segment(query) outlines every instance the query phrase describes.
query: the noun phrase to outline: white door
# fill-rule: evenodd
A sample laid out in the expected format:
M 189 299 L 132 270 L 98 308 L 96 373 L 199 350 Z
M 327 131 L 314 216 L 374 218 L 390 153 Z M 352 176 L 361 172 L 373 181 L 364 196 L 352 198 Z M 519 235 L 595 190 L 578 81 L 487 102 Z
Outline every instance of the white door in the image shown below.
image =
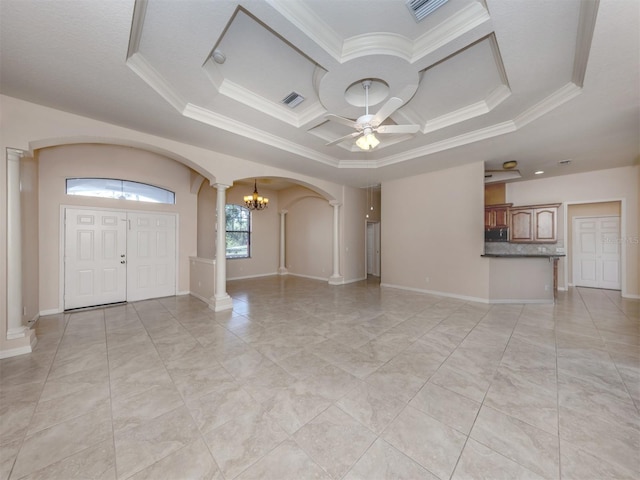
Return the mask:
M 380 276 L 380 223 L 367 223 L 366 251 L 367 255 L 367 273 L 376 276 Z
M 65 242 L 64 259 L 65 279 L 64 310 L 126 301 L 126 213 L 115 211 L 99 211 L 80 209 L 65 209 Z
M 132 301 L 176 295 L 176 216 L 169 214 L 143 213 L 128 213 L 128 219 L 129 227 L 127 245 L 128 262 L 127 267 L 127 300 Z
M 581 286 L 619 290 L 621 286 L 620 279 L 620 245 L 618 240 L 620 236 L 620 217 L 600 217 L 574 218 L 573 225 L 573 283 L 577 286 Z

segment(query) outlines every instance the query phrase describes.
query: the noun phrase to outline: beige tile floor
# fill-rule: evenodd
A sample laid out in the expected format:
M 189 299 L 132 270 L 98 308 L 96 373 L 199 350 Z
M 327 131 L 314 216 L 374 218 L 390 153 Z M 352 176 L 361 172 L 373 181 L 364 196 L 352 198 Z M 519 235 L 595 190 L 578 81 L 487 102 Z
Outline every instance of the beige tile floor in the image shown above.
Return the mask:
M 374 281 L 335 287 L 323 282 L 292 277 L 272 277 L 228 284 L 235 311 L 215 314 L 193 296 L 175 297 L 43 318 L 37 324 L 39 342 L 34 353 L 0 361 L 0 479 L 287 479 L 399 479 L 554 478 L 585 480 L 636 478 L 640 477 L 640 341 L 639 302 L 621 299 L 619 292 L 576 288 L 561 294 L 557 305 L 486 305 L 378 287 Z

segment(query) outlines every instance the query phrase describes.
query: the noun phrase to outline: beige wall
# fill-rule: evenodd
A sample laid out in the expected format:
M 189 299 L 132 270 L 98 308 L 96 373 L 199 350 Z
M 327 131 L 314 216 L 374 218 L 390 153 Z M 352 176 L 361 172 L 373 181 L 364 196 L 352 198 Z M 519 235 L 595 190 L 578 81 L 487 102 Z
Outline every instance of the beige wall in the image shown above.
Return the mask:
M 216 215 L 216 189 L 210 186 L 209 182 L 206 179 L 202 184 L 197 195 L 197 256 L 202 258 L 215 259 Z
M 39 312 L 39 249 L 38 240 L 39 236 L 38 167 L 37 159 L 25 157 L 21 159 L 20 174 L 21 207 L 22 215 L 22 286 L 23 306 L 26 310 L 22 317 L 22 323 L 25 324 L 38 316 Z
M 277 274 L 279 259 L 279 233 L 278 196 L 276 192 L 262 187 L 258 184 L 258 190 L 261 196 L 269 198 L 269 206 L 264 210 L 251 212 L 251 258 L 245 259 L 230 259 L 226 261 L 227 280 L 240 278 Z M 244 205 L 243 196 L 253 193 L 253 186 L 239 185 L 228 188 L 226 198 L 227 204 L 233 204 Z
M 65 205 L 174 213 L 179 214 L 178 251 L 178 273 L 177 292 L 189 292 L 189 257 L 196 254 L 196 218 L 197 198 L 190 190 L 191 170 L 182 164 L 154 153 L 127 147 L 104 145 L 81 144 L 43 149 L 39 153 L 39 199 L 40 311 L 51 311 L 63 308 L 59 301 L 60 287 L 60 206 Z M 176 205 L 170 205 L 76 196 L 66 196 L 65 179 L 69 177 L 90 177 L 119 178 L 147 183 L 169 189 L 176 193 Z
M 526 181 L 507 184 L 507 202 L 511 202 L 515 205 L 525 205 L 560 202 L 566 205 L 574 203 L 594 203 L 619 200 L 624 201 L 621 222 L 626 231 L 623 232 L 624 238 L 623 247 L 626 251 L 622 296 L 640 297 L 639 276 L 639 255 L 638 234 L 640 219 L 638 200 L 639 191 L 638 176 L 639 165 Z M 561 208 L 558 223 L 558 237 L 564 241 L 567 236 L 566 229 L 571 228 L 571 224 L 565 221 L 564 208 Z M 566 287 L 567 270 L 565 274 L 566 259 L 560 261 L 559 283 L 561 287 Z M 571 256 L 571 245 L 566 242 L 567 256 Z
M 365 279 L 366 264 L 366 224 L 367 220 L 366 216 L 368 211 L 366 190 L 346 187 L 344 195 L 344 205 L 340 207 L 342 223 L 340 229 L 342 233 L 342 243 L 343 247 L 341 257 L 341 272 L 346 282 L 351 282 Z
M 466 298 L 485 300 L 489 298 L 489 260 L 481 257 L 484 249 L 483 225 L 484 219 L 484 163 L 477 162 L 472 164 L 389 182 L 382 183 L 381 261 L 382 281 L 383 285 L 393 286 L 433 292 Z
M 329 205 L 328 201 L 305 187 L 298 186 L 280 191 L 279 201 L 282 208 L 287 210 L 286 221 L 286 267 L 291 274 L 323 279 L 328 279 L 332 272 L 333 207 Z
M 566 251 L 573 252 L 573 218 L 578 217 L 618 216 L 621 216 L 621 201 L 612 202 L 590 203 L 569 205 L 567 209 L 567 245 L 572 247 Z M 566 265 L 568 276 L 568 283 L 573 285 L 573 268 L 572 255 L 566 256 Z

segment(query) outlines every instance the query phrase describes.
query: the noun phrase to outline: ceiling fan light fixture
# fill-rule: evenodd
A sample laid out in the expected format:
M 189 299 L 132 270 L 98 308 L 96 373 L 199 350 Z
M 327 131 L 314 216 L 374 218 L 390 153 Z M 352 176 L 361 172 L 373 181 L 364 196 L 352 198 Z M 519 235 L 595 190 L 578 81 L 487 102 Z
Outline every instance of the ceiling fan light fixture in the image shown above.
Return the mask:
M 379 145 L 380 141 L 376 138 L 375 134 L 371 132 L 367 133 L 366 132 L 356 140 L 356 144 L 360 149 L 365 150 L 369 150 L 373 149 Z

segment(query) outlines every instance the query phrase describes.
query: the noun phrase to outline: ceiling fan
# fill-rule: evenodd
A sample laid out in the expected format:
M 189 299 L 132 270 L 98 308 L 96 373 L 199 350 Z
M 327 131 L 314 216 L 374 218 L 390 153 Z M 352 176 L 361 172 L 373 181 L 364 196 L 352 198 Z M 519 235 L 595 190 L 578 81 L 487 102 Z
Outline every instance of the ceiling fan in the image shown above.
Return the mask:
M 385 120 L 403 104 L 402 99 L 395 97 L 391 97 L 378 111 L 375 115 L 369 114 L 369 90 L 372 80 L 365 80 L 361 82 L 365 92 L 365 114 L 361 116 L 355 121 L 347 118 L 331 114 L 324 116 L 329 120 L 337 122 L 355 129 L 356 131 L 326 144 L 328 146 L 336 145 L 350 138 L 357 138 L 356 145 L 363 150 L 370 150 L 378 146 L 380 142 L 374 133 L 385 134 L 413 134 L 419 131 L 419 125 L 381 125 Z

